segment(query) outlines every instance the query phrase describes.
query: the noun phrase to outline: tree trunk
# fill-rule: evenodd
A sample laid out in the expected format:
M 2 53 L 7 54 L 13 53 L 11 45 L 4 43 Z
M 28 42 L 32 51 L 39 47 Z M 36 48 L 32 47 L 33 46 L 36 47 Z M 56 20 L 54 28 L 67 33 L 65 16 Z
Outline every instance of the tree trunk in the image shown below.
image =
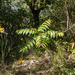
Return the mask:
M 39 4 L 37 0 L 33 0 L 29 3 L 28 1 L 27 3 L 31 10 L 33 15 L 35 24 L 34 26 L 36 29 L 39 25 L 39 15 L 40 11 L 44 9 L 46 7 L 42 7 L 40 6 L 44 4 L 41 4 L 45 1 L 43 0 L 39 0 Z M 37 6 L 34 4 L 38 3 L 38 5 Z
M 39 25 L 39 15 L 40 11 L 38 10 L 32 10 L 32 12 L 35 24 L 35 25 L 33 26 L 37 28 Z

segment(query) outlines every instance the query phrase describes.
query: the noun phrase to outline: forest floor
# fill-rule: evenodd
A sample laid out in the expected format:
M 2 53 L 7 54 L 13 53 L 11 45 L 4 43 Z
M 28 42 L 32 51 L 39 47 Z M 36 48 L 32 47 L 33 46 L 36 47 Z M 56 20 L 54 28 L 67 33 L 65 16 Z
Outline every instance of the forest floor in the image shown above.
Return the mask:
M 75 62 L 73 61 L 75 61 L 74 57 L 75 59 L 75 55 L 68 52 L 64 52 L 60 51 L 58 52 L 54 52 L 50 50 L 45 51 L 42 55 L 38 56 L 37 56 L 33 53 L 31 53 L 27 56 L 23 57 L 23 59 L 21 63 L 19 64 L 17 64 L 17 61 L 11 62 L 11 63 L 7 65 L 8 64 L 0 64 L 0 75 L 60 75 L 61 72 L 61 74 L 64 73 L 64 75 L 69 75 L 67 74 L 66 73 L 65 68 L 70 69 L 68 68 L 75 67 Z

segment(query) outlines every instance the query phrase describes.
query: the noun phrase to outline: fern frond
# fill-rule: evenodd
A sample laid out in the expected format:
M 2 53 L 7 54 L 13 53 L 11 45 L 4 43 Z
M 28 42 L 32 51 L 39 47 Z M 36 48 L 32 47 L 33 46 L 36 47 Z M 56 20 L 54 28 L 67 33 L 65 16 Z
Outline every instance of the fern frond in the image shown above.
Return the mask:
M 49 40 L 42 39 L 44 40 L 42 41 L 43 47 L 47 47 L 49 42 Z
M 29 33 L 29 35 L 33 34 L 32 35 L 36 33 L 36 29 L 34 28 L 27 29 L 26 27 L 26 29 L 22 29 L 15 31 L 19 34 L 21 34 L 25 35 L 23 34 L 28 35 Z
M 35 41 L 34 39 L 29 41 L 28 42 L 25 46 L 21 48 L 20 52 L 25 52 L 26 51 L 27 52 L 30 48 L 34 46 L 36 42 Z
M 40 35 L 34 38 L 36 41 L 36 45 L 38 48 L 41 42 L 41 36 Z
M 47 47 L 49 40 L 49 38 L 45 36 L 47 35 L 43 33 L 42 33 L 34 39 L 36 39 L 36 47 L 41 47 L 39 46 L 46 47 Z M 48 40 L 48 41 L 47 42 L 47 40 Z
M 41 25 L 40 26 L 38 29 L 38 33 L 40 30 L 40 32 L 44 32 L 48 29 L 49 29 L 51 21 L 50 19 L 46 21 Z
M 28 35 L 34 35 L 32 40 L 28 41 L 26 45 L 25 46 L 21 48 L 20 52 L 25 52 L 26 50 L 26 52 L 32 47 L 35 45 L 37 46 L 35 47 L 47 47 L 49 42 L 49 39 L 50 37 L 53 38 L 57 37 L 55 38 L 59 37 L 63 37 L 64 35 L 65 34 L 61 32 L 48 30 L 50 26 L 51 21 L 50 20 L 50 19 L 46 21 L 41 25 L 39 27 L 37 30 L 34 28 L 26 29 L 28 28 L 19 30 L 15 31 L 19 34 L 21 34 L 25 35 L 23 34 Z
M 36 42 L 36 47 L 47 47 L 48 45 L 47 41 L 45 40 L 44 42 L 43 39 L 41 40 Z M 49 41 L 49 40 L 48 39 L 48 41 Z
M 52 38 L 54 38 L 57 37 L 55 38 L 59 37 L 63 37 L 64 35 L 64 33 L 55 31 L 50 31 L 52 30 L 48 31 L 47 30 L 46 34 L 49 38 L 49 36 Z

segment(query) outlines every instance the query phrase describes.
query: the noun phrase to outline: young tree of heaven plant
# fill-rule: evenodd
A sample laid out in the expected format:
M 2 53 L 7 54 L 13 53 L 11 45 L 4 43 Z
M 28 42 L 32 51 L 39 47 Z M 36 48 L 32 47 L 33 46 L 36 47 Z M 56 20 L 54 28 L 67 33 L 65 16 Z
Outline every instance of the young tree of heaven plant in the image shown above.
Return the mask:
M 48 45 L 50 38 L 52 38 L 63 37 L 64 35 L 64 33 L 52 30 L 49 29 L 51 25 L 51 20 L 50 19 L 48 20 L 43 23 L 41 23 L 43 24 L 39 26 L 38 29 L 34 28 L 31 28 L 27 29 L 29 28 L 22 29 L 15 31 L 19 34 L 21 34 L 31 36 L 32 35 L 33 36 L 32 39 L 29 40 L 24 47 L 21 48 L 20 52 L 22 52 L 26 51 L 27 52 L 30 48 L 34 46 L 34 45 L 39 48 L 39 47 L 43 47 L 43 48 L 48 46 Z

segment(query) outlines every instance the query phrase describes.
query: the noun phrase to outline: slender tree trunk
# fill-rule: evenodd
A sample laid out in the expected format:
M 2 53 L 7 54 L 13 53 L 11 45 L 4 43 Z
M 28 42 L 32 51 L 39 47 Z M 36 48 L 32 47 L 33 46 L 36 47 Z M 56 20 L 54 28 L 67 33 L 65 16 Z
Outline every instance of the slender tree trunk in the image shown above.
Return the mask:
M 67 23 L 67 31 L 69 27 L 69 20 L 70 22 L 69 17 L 69 13 L 67 8 L 68 6 L 66 0 L 65 1 L 65 7 L 66 11 Z
M 39 25 L 39 15 L 40 11 L 38 10 L 32 10 L 32 12 L 35 24 L 35 25 L 33 26 L 37 28 Z
M 35 24 L 34 28 L 35 26 L 37 28 L 39 25 L 39 11 L 38 10 L 34 10 L 33 15 Z
M 2 5 L 2 0 L 0 0 L 0 10 Z
M 35 24 L 34 26 L 36 29 L 39 25 L 39 15 L 40 11 L 44 9 L 46 7 L 42 7 L 40 6 L 44 4 L 41 4 L 46 1 L 42 0 L 38 0 L 38 1 L 36 0 L 32 0 L 29 5 L 29 2 L 27 2 L 29 7 L 30 7 L 31 10 L 33 15 Z M 37 6 L 36 5 L 35 6 L 36 2 L 38 2 L 39 1 L 39 2 Z

